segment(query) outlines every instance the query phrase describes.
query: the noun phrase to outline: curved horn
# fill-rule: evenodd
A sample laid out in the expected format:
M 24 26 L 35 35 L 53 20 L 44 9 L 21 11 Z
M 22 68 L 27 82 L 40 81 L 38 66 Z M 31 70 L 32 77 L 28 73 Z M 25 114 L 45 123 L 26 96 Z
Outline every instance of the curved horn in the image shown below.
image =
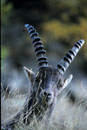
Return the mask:
M 80 40 L 76 43 L 75 44 L 72 49 L 70 49 L 64 57 L 58 62 L 57 67 L 58 68 L 60 73 L 64 74 L 64 73 L 67 69 L 71 63 L 74 59 L 77 54 L 85 42 L 83 39 L 81 40 Z
M 25 28 L 28 32 L 32 40 L 32 43 L 35 49 L 35 51 L 38 63 L 39 69 L 43 67 L 48 67 L 48 58 L 46 56 L 46 51 L 44 50 L 44 46 L 41 44 L 44 42 L 42 42 L 40 37 L 38 37 L 38 34 L 34 28 L 34 27 L 28 24 L 25 24 Z

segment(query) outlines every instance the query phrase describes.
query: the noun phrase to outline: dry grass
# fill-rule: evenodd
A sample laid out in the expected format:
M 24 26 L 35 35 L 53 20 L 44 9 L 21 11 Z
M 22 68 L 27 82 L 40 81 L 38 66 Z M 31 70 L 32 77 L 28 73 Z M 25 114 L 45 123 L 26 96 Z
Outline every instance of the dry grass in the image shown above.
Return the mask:
M 51 117 L 50 120 L 49 125 L 48 123 L 49 130 L 87 130 L 87 98 L 87 93 L 84 93 L 87 91 L 85 91 L 82 89 L 81 88 L 81 94 L 77 88 L 76 93 L 78 93 L 78 97 L 80 97 L 80 94 L 82 98 L 79 100 L 78 100 L 76 104 L 73 104 L 69 102 L 69 98 L 66 95 L 66 93 L 61 96 L 58 101 L 55 107 Z M 25 97 L 27 96 L 21 95 L 16 95 L 16 97 L 4 99 L 5 98 L 2 98 L 1 111 L 2 122 L 4 123 L 6 122 L 14 116 L 22 107 L 25 101 Z M 15 130 L 46 130 L 46 125 L 47 121 L 45 115 L 43 119 L 43 120 L 37 123 L 36 119 L 34 117 L 34 119 L 29 126 L 24 125 L 22 122 L 22 116 L 18 124 L 16 125 Z M 82 96 L 82 92 L 83 94 L 85 96 Z M 83 90 L 83 93 L 82 91 Z M 80 103 L 81 102 L 83 103 Z M 79 104 L 81 105 L 78 105 Z

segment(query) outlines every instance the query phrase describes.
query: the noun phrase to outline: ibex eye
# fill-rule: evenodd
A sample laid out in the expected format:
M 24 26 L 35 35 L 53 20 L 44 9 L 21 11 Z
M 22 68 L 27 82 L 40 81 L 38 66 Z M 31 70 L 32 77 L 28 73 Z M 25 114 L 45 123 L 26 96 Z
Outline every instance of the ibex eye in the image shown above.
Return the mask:
M 49 93 L 48 92 L 48 96 L 51 96 L 53 94 Z

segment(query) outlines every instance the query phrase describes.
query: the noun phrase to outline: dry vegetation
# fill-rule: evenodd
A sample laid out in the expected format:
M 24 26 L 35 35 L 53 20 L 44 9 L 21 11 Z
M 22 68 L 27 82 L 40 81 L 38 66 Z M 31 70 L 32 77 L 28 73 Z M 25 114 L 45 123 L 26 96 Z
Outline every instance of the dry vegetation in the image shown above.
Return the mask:
M 74 90 L 74 91 L 78 98 L 75 104 L 71 103 L 68 97 L 66 96 L 67 92 L 65 91 L 60 95 L 57 103 L 55 107 L 52 115 L 50 119 L 49 128 L 49 130 L 87 130 L 87 93 L 85 89 L 84 89 L 86 86 L 83 87 L 80 83 L 80 86 L 79 83 L 76 83 L 77 86 L 78 85 L 76 90 Z M 15 95 L 15 97 L 10 97 L 6 98 L 3 96 L 1 101 L 1 111 L 2 123 L 6 123 L 9 120 L 21 109 L 22 109 L 24 103 L 27 96 L 19 94 L 21 95 Z M 46 116 L 44 116 L 43 120 L 38 123 L 34 117 L 34 119 L 29 126 L 25 126 L 22 122 L 22 116 L 18 124 L 16 125 L 15 130 L 45 130 L 46 128 L 46 123 L 45 125 L 46 121 L 47 123 Z M 71 85 L 75 85 L 76 84 L 73 84 Z

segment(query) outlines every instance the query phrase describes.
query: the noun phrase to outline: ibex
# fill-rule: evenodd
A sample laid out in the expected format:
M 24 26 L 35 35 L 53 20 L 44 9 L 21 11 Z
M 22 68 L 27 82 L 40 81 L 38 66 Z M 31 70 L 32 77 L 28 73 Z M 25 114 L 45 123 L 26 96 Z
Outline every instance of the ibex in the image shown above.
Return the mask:
M 27 30 L 32 40 L 33 46 L 34 46 L 37 59 L 38 63 L 38 70 L 36 74 L 32 71 L 25 67 L 24 68 L 31 82 L 31 87 L 33 88 L 30 95 L 28 95 L 28 96 L 25 103 L 23 111 L 19 112 L 14 118 L 11 122 L 7 123 L 6 127 L 8 128 L 12 128 L 16 121 L 17 123 L 20 117 L 21 113 L 23 114 L 23 122 L 28 125 L 32 120 L 34 115 L 36 116 L 37 121 L 41 120 L 45 114 L 46 112 L 47 118 L 48 120 L 50 115 L 51 117 L 51 114 L 56 103 L 58 96 L 63 89 L 71 82 L 73 76 L 71 74 L 67 79 L 63 79 L 63 76 L 66 71 L 73 60 L 79 51 L 82 46 L 83 46 L 84 42 L 84 40 L 80 40 L 76 43 L 75 44 L 72 49 L 69 50 L 64 57 L 60 60 L 55 68 L 48 65 L 48 59 L 46 56 L 46 52 L 43 45 L 42 44 L 41 38 L 38 35 L 38 34 L 34 28 L 34 27 L 28 24 L 25 24 L 25 30 Z

